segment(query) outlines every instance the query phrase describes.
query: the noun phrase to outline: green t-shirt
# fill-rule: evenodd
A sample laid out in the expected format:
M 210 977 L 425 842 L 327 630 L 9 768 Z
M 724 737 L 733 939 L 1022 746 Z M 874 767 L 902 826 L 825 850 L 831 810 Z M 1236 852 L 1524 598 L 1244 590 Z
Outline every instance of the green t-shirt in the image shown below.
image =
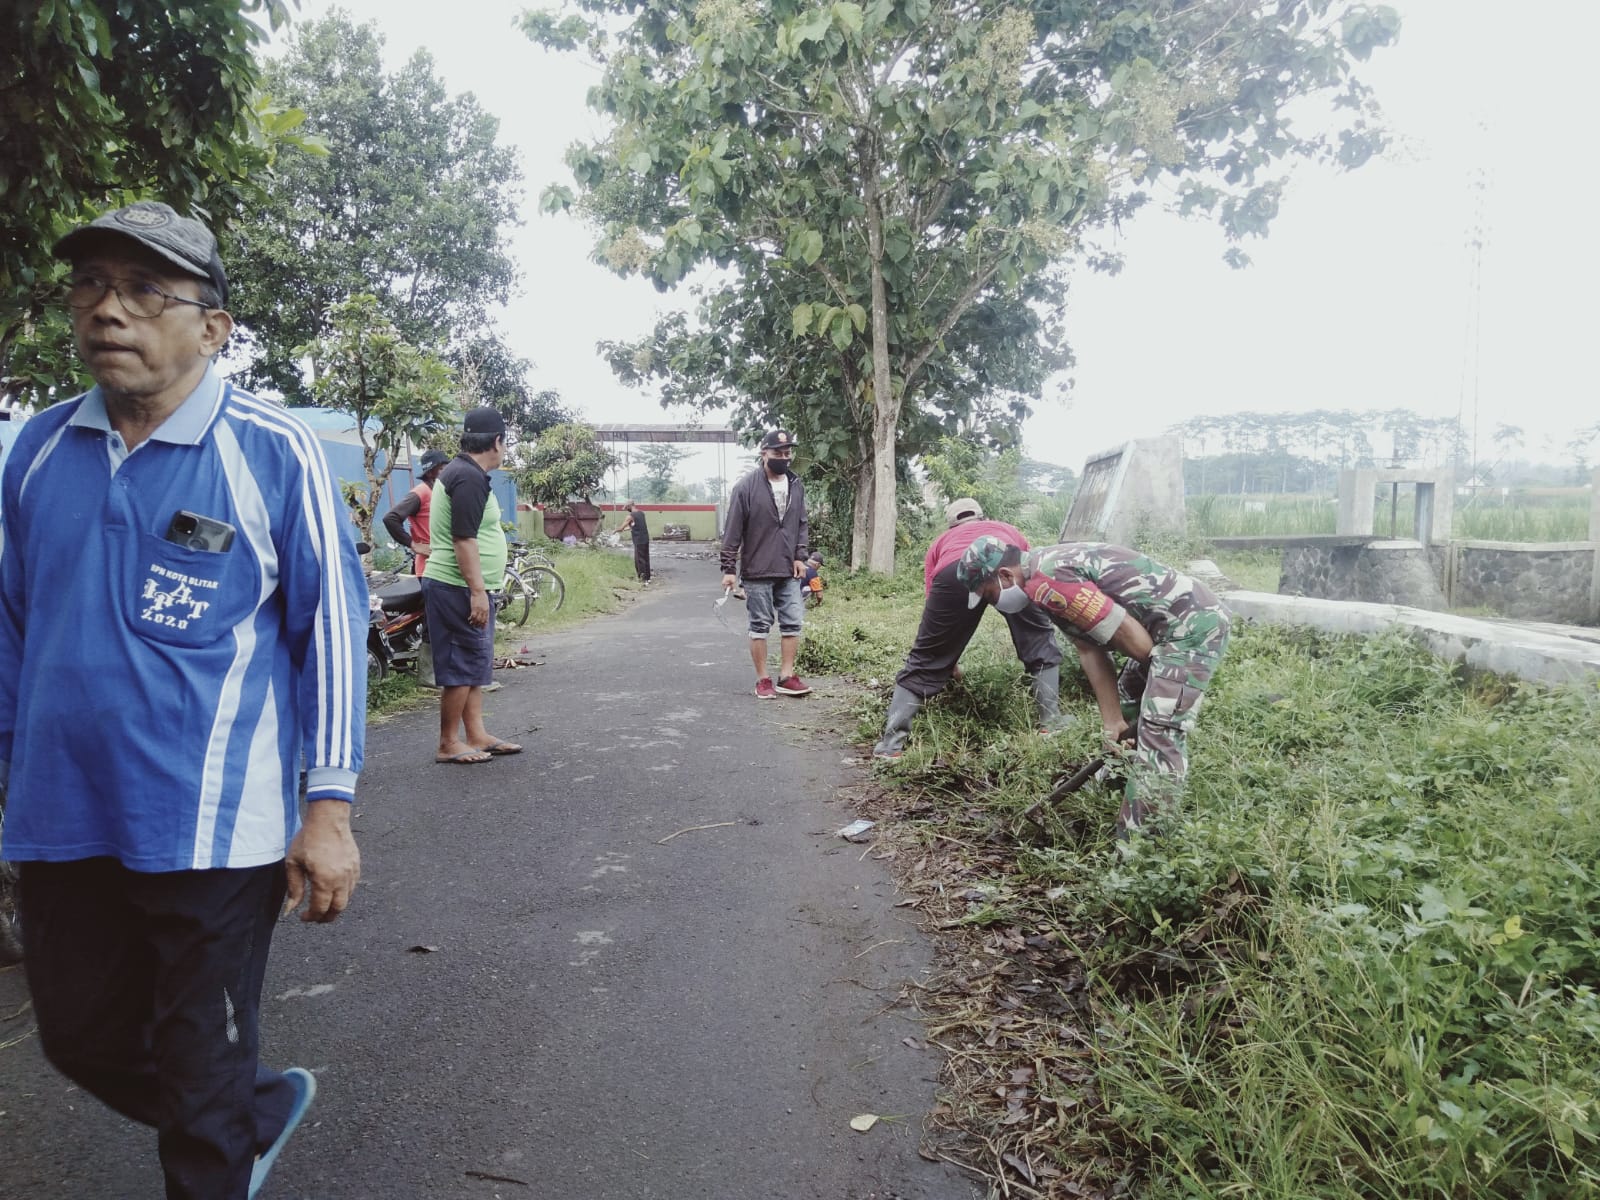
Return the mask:
M 507 554 L 507 542 L 500 524 L 501 511 L 491 488 L 489 475 L 467 455 L 458 455 L 440 473 L 434 484 L 430 508 L 430 541 L 428 561 L 422 577 L 462 587 L 468 586 L 457 561 L 454 539 L 476 538 L 483 580 L 487 590 L 496 591 L 503 585 Z

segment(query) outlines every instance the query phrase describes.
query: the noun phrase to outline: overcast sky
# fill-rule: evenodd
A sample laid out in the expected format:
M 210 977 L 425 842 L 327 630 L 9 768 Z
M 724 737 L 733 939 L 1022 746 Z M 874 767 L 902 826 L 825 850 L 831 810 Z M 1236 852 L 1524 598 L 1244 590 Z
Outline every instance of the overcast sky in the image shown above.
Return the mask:
M 1114 278 L 1084 272 L 1072 281 L 1067 324 L 1077 361 L 1067 402 L 1042 403 L 1024 428 L 1029 455 L 1079 468 L 1089 453 L 1204 412 L 1407 406 L 1430 415 L 1476 414 L 1483 456 L 1501 422 L 1528 429 L 1530 452 L 1562 460 L 1573 429 L 1600 421 L 1600 394 L 1591 365 L 1600 265 L 1594 198 L 1597 181 L 1591 58 L 1600 41 L 1600 5 L 1580 0 L 1391 0 L 1404 19 L 1400 41 L 1365 66 L 1398 140 L 1392 153 L 1350 174 L 1302 167 L 1295 175 L 1269 238 L 1246 245 L 1254 265 L 1235 271 L 1220 261 L 1225 245 L 1216 227 L 1150 209 L 1123 230 L 1127 267 Z M 538 216 L 536 198 L 547 182 L 572 182 L 561 156 L 569 143 L 604 132 L 583 101 L 598 72 L 575 57 L 546 54 L 511 27 L 523 4 L 491 0 L 344 0 L 341 7 L 382 30 L 391 68 L 425 46 L 451 92 L 472 91 L 501 122 L 501 141 L 520 150 L 526 182 L 525 222 L 511 239 L 526 282 L 502 319 L 514 348 L 536 362 L 539 386 L 554 386 L 592 422 L 689 420 L 620 385 L 593 352 L 596 340 L 639 337 L 683 297 L 662 296 L 642 280 L 622 280 L 589 261 L 592 233 L 572 218 Z M 1470 369 L 1467 241 L 1478 194 L 1488 238 L 1482 261 L 1476 373 Z M 679 472 L 692 482 L 715 468 L 706 455 Z M 328 0 L 301 0 L 300 20 L 327 13 Z

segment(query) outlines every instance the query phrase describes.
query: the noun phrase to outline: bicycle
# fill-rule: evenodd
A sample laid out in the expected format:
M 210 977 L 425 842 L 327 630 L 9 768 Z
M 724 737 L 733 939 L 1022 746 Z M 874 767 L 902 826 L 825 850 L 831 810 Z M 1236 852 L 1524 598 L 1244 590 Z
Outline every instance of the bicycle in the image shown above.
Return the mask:
M 506 568 L 505 579 L 496 599 L 500 619 L 517 626 L 523 625 L 536 604 L 543 603 L 549 611 L 558 611 L 564 602 L 565 583 L 549 557 L 536 549 L 518 544 L 514 546 L 513 554 Z

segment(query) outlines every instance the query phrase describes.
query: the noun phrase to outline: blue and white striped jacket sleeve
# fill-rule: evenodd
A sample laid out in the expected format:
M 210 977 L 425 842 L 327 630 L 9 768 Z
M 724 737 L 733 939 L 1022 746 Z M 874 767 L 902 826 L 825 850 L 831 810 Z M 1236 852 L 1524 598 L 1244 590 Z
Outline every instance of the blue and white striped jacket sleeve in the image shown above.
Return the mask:
M 319 446 L 312 442 L 312 454 L 300 463 L 302 474 L 299 486 L 285 489 L 286 523 L 278 541 L 286 627 L 298 672 L 298 699 L 307 769 L 307 800 L 354 799 L 355 783 L 363 761 L 366 697 L 365 635 L 368 618 L 367 588 L 348 515 Z

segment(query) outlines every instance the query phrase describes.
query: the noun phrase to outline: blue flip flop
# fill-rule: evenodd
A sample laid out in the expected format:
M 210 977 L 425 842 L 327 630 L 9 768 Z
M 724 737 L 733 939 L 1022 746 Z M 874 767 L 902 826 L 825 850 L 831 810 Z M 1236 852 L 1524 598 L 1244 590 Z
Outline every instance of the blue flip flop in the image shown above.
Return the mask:
M 265 1181 L 277 1157 L 293 1133 L 315 1097 L 316 1089 L 315 1077 L 307 1070 L 296 1067 L 287 1068 L 284 1073 L 296 1090 L 296 1097 L 285 1126 L 271 1146 L 257 1158 L 253 1166 L 247 1196 L 249 1200 L 254 1200 Z

